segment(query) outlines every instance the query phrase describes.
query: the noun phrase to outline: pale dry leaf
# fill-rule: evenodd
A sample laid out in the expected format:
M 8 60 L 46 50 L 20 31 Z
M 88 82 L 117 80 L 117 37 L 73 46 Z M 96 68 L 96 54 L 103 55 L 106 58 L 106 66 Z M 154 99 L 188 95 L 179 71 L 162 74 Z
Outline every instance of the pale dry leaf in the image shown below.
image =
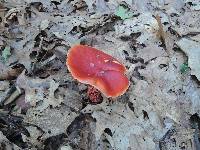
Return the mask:
M 179 17 L 177 17 L 171 18 L 172 24 L 174 27 L 173 27 L 178 34 L 181 35 L 185 35 L 191 33 L 198 33 L 200 29 L 200 13 L 197 13 L 192 11 L 188 11 L 186 12 L 182 15 Z
M 59 98 L 55 98 L 55 89 L 56 91 L 60 83 L 56 83 L 53 79 L 31 79 L 31 78 L 26 76 L 23 71 L 23 73 L 17 78 L 17 85 L 21 88 L 25 90 L 25 101 L 26 103 L 30 103 L 32 106 L 36 106 L 36 109 L 39 111 L 43 111 L 49 107 L 49 106 L 56 107 L 61 106 L 59 105 L 63 102 L 63 98 L 60 96 L 57 97 Z
M 29 28 L 26 28 L 26 30 L 23 30 L 24 35 L 23 40 L 18 41 L 14 40 L 15 41 L 11 40 L 9 42 L 10 44 L 13 49 L 13 56 L 12 54 L 8 62 L 10 64 L 14 62 L 18 61 L 18 63 L 23 64 L 28 71 L 29 73 L 31 69 L 31 63 L 32 63 L 30 58 L 30 54 L 34 49 L 33 50 L 35 43 L 35 39 L 38 34 L 39 34 L 39 30 L 35 30 L 34 26 Z
M 22 138 L 24 142 L 26 142 L 30 144 L 33 144 L 34 146 L 41 147 L 42 146 L 40 142 L 38 141 L 38 137 L 39 139 L 42 135 L 43 134 L 41 130 L 40 131 L 37 127 L 29 126 L 25 128 L 28 130 L 28 131 L 30 135 L 31 136 L 27 136 L 23 134 L 22 133 Z
M 200 43 L 189 39 L 183 38 L 177 42 L 177 44 L 181 49 L 182 50 L 185 52 L 188 57 L 188 64 L 191 69 L 191 74 L 196 76 L 199 81 L 200 81 L 200 58 L 199 60 L 200 56 Z
M 185 104 L 185 107 L 184 105 L 185 110 L 180 109 L 178 103 L 180 97 L 184 95 L 179 93 L 179 97 L 176 96 L 176 93 L 180 90 L 178 89 L 183 89 L 184 85 L 187 85 L 189 81 L 189 77 L 184 80 L 179 76 L 179 69 L 174 67 L 174 64 L 169 63 L 169 58 L 158 58 L 153 61 L 149 63 L 145 69 L 138 71 L 142 74 L 141 75 L 145 77 L 146 81 L 141 82 L 137 82 L 136 86 L 134 88 L 133 97 L 136 96 L 140 99 L 143 99 L 143 103 L 145 104 L 142 109 L 144 109 L 146 105 L 156 111 L 162 116 L 167 116 L 172 119 L 176 122 L 180 121 L 181 117 L 182 116 L 184 111 L 190 111 L 189 108 L 190 100 L 186 99 L 186 100 L 181 102 Z M 160 64 L 165 64 L 166 66 L 167 67 L 160 68 Z M 137 100 L 138 104 L 137 107 L 142 107 L 142 105 Z M 154 106 L 150 103 L 156 104 Z M 170 91 L 174 91 L 175 92 L 170 92 Z M 144 103 L 146 100 L 146 104 Z
M 95 0 L 84 0 L 88 7 L 89 12 L 90 12 L 94 11 L 93 4 L 94 6 Z
M 148 7 L 147 2 L 148 4 L 148 0 L 142 0 L 144 1 L 138 0 L 134 0 L 135 6 L 139 12 L 143 12 L 143 13 L 148 11 L 149 10 Z
M 59 149 L 62 150 L 73 150 L 70 145 L 66 145 L 64 146 L 63 146 Z
M 200 104 L 200 100 L 199 102 L 200 96 L 200 88 L 199 90 L 198 85 L 195 84 L 194 81 L 192 81 L 185 87 L 185 91 L 186 97 L 184 98 L 190 101 L 191 101 L 191 109 L 190 107 L 191 114 L 193 114 L 198 113 L 196 114 L 200 115 L 200 109 L 199 111 Z
M 96 4 L 95 2 L 97 12 L 101 14 L 101 15 L 105 14 L 109 14 L 110 13 L 109 9 L 106 4 L 106 1 L 104 0 L 96 0 Z
M 199 14 L 194 5 L 190 6 L 191 3 L 196 4 L 196 1 L 184 0 L 111 0 L 107 1 L 101 0 L 75 0 L 71 1 L 67 0 L 27 0 L 21 1 L 5 0 L 5 7 L 8 8 L 8 13 L 5 21 L 8 25 L 6 33 L 2 33 L 3 37 L 2 41 L 12 48 L 12 54 L 8 60 L 8 65 L 18 63 L 23 64 L 29 73 L 32 70 L 31 65 L 35 60 L 30 59 L 33 50 L 40 54 L 43 50 L 54 53 L 56 49 L 55 46 L 59 45 L 62 53 L 63 61 L 62 65 L 55 65 L 61 67 L 58 73 L 44 79 L 37 78 L 37 75 L 27 77 L 25 74 L 20 75 L 15 83 L 25 90 L 25 99 L 29 101 L 32 106 L 23 117 L 25 118 L 25 122 L 33 124 L 42 129 L 44 133 L 40 139 L 45 142 L 47 138 L 65 133 L 70 126 L 73 120 L 78 127 L 77 131 L 81 133 L 80 139 L 74 139 L 75 144 L 78 148 L 82 145 L 86 147 L 91 145 L 93 149 L 106 149 L 106 144 L 102 147 L 98 146 L 98 142 L 102 140 L 111 147 L 107 148 L 119 150 L 131 149 L 136 150 L 141 149 L 154 150 L 160 146 L 171 130 L 177 130 L 177 134 L 168 138 L 178 141 L 175 146 L 168 146 L 169 149 L 180 149 L 182 143 L 186 143 L 185 147 L 191 144 L 193 140 L 191 130 L 182 126 L 190 127 L 187 122 L 190 118 L 190 114 L 200 114 L 200 94 L 199 85 L 190 76 L 190 69 L 185 74 L 181 74 L 180 69 L 181 64 L 185 63 L 187 59 L 183 53 L 174 48 L 174 44 L 181 35 L 197 35 L 199 32 Z M 84 99 L 86 88 L 81 89 L 71 77 L 65 66 L 66 54 L 69 48 L 75 44 L 83 42 L 99 49 L 115 57 L 126 66 L 128 70 L 127 75 L 131 78 L 130 82 L 130 86 L 126 94 L 110 104 L 105 96 L 103 103 L 96 105 L 85 104 Z M 78 141 L 84 141 L 89 139 L 89 130 L 79 128 L 81 123 L 74 119 L 82 113 L 86 113 L 96 119 L 95 124 L 90 124 L 92 128 L 92 134 L 95 134 L 96 139 L 78 144 Z M 166 45 L 174 53 L 169 57 L 167 57 L 156 34 L 159 29 L 158 24 L 154 16 L 159 13 L 164 32 L 166 33 Z M 116 20 L 113 15 L 119 5 L 123 5 L 129 8 L 134 13 L 133 17 L 125 20 Z M 42 143 L 37 143 L 37 139 L 40 134 L 35 127 L 28 129 L 31 137 L 22 136 L 24 140 L 40 147 L 45 147 Z M 136 57 L 144 59 L 145 63 L 143 61 L 136 63 L 133 61 Z M 61 147 L 61 146 L 69 143 L 62 143 L 59 148 L 69 149 L 68 145 Z M 190 38 L 199 43 L 198 36 Z M 38 41 L 42 36 L 43 40 L 38 48 Z M 71 136 L 68 136 L 66 140 L 71 142 Z M 136 76 L 142 76 L 141 80 Z M 14 113 L 21 115 L 19 111 Z M 19 19 L 17 22 L 15 18 Z
M 185 0 L 185 3 L 190 3 L 188 2 L 192 3 L 190 5 L 190 9 L 192 10 L 199 11 L 200 9 L 200 4 L 199 0 Z
M 64 132 L 71 123 L 71 122 L 79 115 L 74 112 L 71 111 L 71 109 L 65 106 L 63 106 L 58 109 L 54 108 L 55 109 L 47 109 L 42 112 L 40 112 L 35 108 L 31 108 L 28 110 L 26 115 L 24 119 L 25 121 L 36 125 L 42 129 L 45 133 L 42 135 L 42 139 L 46 139 L 46 138 L 60 134 Z
M 63 94 L 64 96 L 62 103 L 69 107 L 75 109 L 73 110 L 80 111 L 82 109 L 82 105 L 81 96 L 77 91 L 72 90 L 60 87 L 59 90 L 58 94 L 61 95 Z
M 200 42 L 200 34 L 198 34 L 198 35 L 190 37 L 193 41 Z
M 152 44 L 152 45 L 149 46 L 142 49 L 138 50 L 139 51 L 138 56 L 144 59 L 145 63 L 146 62 L 153 59 L 157 57 L 160 57 L 167 56 L 167 55 L 166 51 L 162 48 Z
M 9 81 L 0 81 L 0 91 L 3 91 L 9 88 L 9 83 L 10 85 Z
M 164 0 L 164 4 L 161 8 L 166 10 L 166 13 L 169 14 L 174 14 L 172 13 L 177 14 L 182 14 L 180 13 L 181 11 L 181 10 L 184 6 L 184 0 Z
M 49 25 L 50 21 L 47 19 L 43 20 L 42 20 L 40 25 L 40 29 L 43 30 L 45 30 Z
M 146 40 L 151 39 L 156 39 L 156 34 L 158 29 L 158 25 L 156 20 L 152 15 L 151 13 L 147 12 L 144 13 L 139 15 L 139 17 L 136 17 L 124 20 L 123 23 L 120 23 L 115 25 L 115 29 L 116 35 L 120 37 L 123 36 L 130 36 L 131 33 L 141 33 L 141 36 L 138 37 L 137 40 L 139 43 L 144 43 Z
M 155 143 L 153 142 L 153 138 L 156 138 L 156 134 L 154 130 L 154 133 L 150 131 L 151 126 L 157 125 L 154 127 L 156 128 L 160 127 L 155 122 L 155 124 L 148 121 L 143 126 L 140 122 L 142 119 L 143 121 L 142 116 L 138 118 L 136 118 L 136 117 L 132 111 L 126 106 L 119 104 L 115 104 L 115 105 L 105 108 L 102 107 L 103 110 L 107 110 L 109 112 L 100 111 L 96 111 L 92 113 L 92 115 L 97 121 L 96 125 L 95 134 L 96 138 L 99 139 L 102 134 L 103 134 L 105 129 L 107 128 L 111 130 L 112 134 L 112 136 L 110 143 L 112 143 L 113 148 L 116 149 L 126 149 L 130 148 L 133 149 L 137 149 L 138 147 L 146 149 L 149 148 L 150 150 L 155 148 Z M 146 140 L 145 145 L 142 141 L 143 137 Z M 150 115 L 150 116 L 153 120 L 151 121 L 154 122 L 155 121 L 154 117 Z M 167 132 L 165 131 L 159 131 L 163 134 L 162 132 Z

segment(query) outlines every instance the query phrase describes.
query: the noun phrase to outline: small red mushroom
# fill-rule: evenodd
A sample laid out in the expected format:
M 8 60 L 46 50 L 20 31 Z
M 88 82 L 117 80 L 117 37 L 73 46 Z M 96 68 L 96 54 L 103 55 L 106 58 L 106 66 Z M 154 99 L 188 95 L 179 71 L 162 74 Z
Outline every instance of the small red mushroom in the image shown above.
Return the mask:
M 67 65 L 69 70 L 74 78 L 78 80 L 79 82 L 87 84 L 93 86 L 100 91 L 107 97 L 117 97 L 124 94 L 126 90 L 127 90 L 129 85 L 129 81 L 125 74 L 126 70 L 125 66 L 121 64 L 118 60 L 107 54 L 101 51 L 91 47 L 82 45 L 77 45 L 73 47 L 68 51 L 66 66 Z

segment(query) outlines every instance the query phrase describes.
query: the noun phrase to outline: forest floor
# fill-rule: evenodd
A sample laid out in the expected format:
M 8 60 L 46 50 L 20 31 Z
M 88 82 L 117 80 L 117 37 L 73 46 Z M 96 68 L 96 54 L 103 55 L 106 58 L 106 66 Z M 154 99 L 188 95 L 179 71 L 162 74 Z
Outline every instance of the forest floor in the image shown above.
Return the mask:
M 0 5 L 0 102 L 0 150 L 112 150 L 184 150 L 200 149 L 199 135 L 200 123 L 200 6 L 199 0 L 72 0 L 1 0 Z M 95 105 L 90 103 L 87 93 L 87 85 L 80 83 L 72 77 L 66 66 L 66 55 L 69 49 L 76 44 L 83 44 L 92 46 L 114 57 L 126 66 L 130 84 L 127 92 L 123 95 L 114 99 L 109 99 L 102 95 L 103 102 Z

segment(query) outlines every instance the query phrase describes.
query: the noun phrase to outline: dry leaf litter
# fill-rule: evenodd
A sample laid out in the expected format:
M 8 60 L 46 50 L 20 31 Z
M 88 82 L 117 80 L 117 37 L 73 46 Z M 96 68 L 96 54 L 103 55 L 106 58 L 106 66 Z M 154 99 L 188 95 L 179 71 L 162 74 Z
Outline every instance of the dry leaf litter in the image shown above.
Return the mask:
M 21 1 L 9 0 L 1 0 L 0 5 L 1 30 L 0 43 L 0 52 L 1 56 L 0 67 L 0 149 L 29 150 L 81 150 L 100 150 L 104 149 L 125 150 L 184 150 L 200 149 L 199 139 L 200 117 L 200 10 L 200 0 L 78 0 L 25 0 Z M 130 80 L 130 86 L 127 92 L 113 101 L 104 97 L 101 104 L 93 105 L 88 102 L 87 91 L 87 86 L 80 83 L 73 79 L 66 67 L 65 62 L 68 49 L 75 44 L 86 44 L 100 49 L 121 61 L 127 68 L 127 74 Z

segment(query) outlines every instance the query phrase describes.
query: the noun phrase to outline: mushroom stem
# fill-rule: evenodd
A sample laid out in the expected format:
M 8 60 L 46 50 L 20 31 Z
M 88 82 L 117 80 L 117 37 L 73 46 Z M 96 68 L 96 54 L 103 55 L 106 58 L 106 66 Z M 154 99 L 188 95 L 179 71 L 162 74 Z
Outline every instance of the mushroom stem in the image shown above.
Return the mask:
M 90 102 L 93 104 L 98 104 L 102 102 L 103 101 L 103 97 L 101 96 L 101 92 L 97 89 L 92 86 L 88 85 L 87 94 L 88 97 Z

